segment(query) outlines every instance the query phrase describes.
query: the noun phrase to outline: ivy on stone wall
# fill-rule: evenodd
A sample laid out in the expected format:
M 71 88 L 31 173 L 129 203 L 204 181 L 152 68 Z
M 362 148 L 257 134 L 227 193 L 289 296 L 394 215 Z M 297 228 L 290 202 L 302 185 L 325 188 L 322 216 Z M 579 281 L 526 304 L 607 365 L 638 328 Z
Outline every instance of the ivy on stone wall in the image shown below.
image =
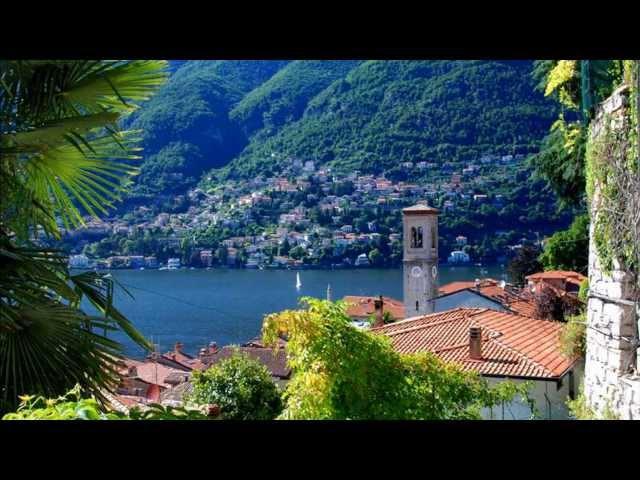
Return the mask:
M 625 61 L 625 86 L 628 100 L 620 115 L 617 111 L 605 112 L 591 124 L 589 140 L 587 144 L 586 161 L 587 194 L 596 214 L 591 216 L 594 223 L 593 237 L 603 270 L 608 274 L 614 269 L 623 269 L 638 273 L 640 269 L 640 164 L 638 158 L 638 61 Z M 626 92 L 618 88 L 617 94 L 622 95 Z

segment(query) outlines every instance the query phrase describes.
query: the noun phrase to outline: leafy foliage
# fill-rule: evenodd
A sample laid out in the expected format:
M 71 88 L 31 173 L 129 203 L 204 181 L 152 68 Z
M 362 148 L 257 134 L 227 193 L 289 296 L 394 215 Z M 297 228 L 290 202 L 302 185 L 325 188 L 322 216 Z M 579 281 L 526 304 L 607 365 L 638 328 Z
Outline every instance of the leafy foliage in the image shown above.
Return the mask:
M 395 351 L 386 337 L 352 327 L 342 302 L 335 303 L 305 297 L 302 301 L 307 308 L 303 310 L 287 311 L 266 316 L 263 327 L 263 337 L 266 343 L 277 344 L 278 337 L 287 336 L 286 348 L 293 374 L 285 392 L 286 407 L 280 418 L 292 419 L 479 419 L 482 407 L 495 405 L 510 400 L 517 394 L 526 395 L 527 385 L 517 386 L 506 381 L 491 389 L 479 376 L 464 372 L 453 364 L 446 364 L 431 354 L 400 355 Z
M 519 285 L 525 285 L 525 276 L 538 272 L 542 270 L 542 266 L 538 259 L 540 253 L 539 249 L 530 245 L 524 245 L 511 260 L 507 267 L 508 272 L 513 283 Z
M 2 420 L 205 420 L 211 418 L 198 410 L 194 409 L 165 407 L 159 404 L 152 404 L 143 410 L 137 407 L 129 410 L 127 414 L 117 411 L 105 411 L 95 398 L 82 398 L 80 384 L 60 397 L 50 399 L 40 396 L 20 396 L 20 404 L 16 412 L 8 413 L 3 416 Z
M 588 267 L 589 223 L 589 218 L 586 213 L 575 218 L 569 229 L 557 232 L 546 241 L 544 249 L 539 259 L 545 270 L 567 270 L 574 271 L 586 274 Z
M 238 352 L 229 358 L 222 360 L 217 364 L 203 372 L 195 371 L 193 377 L 193 390 L 188 401 L 198 404 L 211 404 L 218 405 L 223 419 L 244 420 L 273 420 L 282 410 L 282 403 L 279 391 L 265 366 L 243 354 Z
M 530 161 L 538 176 L 545 179 L 556 193 L 563 206 L 582 202 L 584 198 L 585 184 L 584 160 L 586 140 L 586 132 L 581 122 L 566 122 L 564 117 L 560 117 L 552 126 L 550 132 L 544 140 L 540 152 L 530 157 Z
M 571 316 L 567 319 L 567 323 L 563 327 L 560 340 L 563 353 L 567 356 L 572 357 L 584 357 L 586 350 L 586 314 L 582 313 L 577 315 Z
M 541 177 L 546 179 L 557 194 L 563 206 L 582 203 L 584 199 L 585 181 L 585 151 L 588 117 L 577 120 L 577 112 L 581 109 L 583 98 L 581 61 L 571 60 L 544 60 L 535 62 L 532 74 L 538 83 L 536 87 L 544 92 L 545 96 L 555 97 L 562 108 L 559 118 L 552 126 L 539 153 L 531 157 L 531 162 Z M 604 100 L 620 82 L 622 77 L 622 62 L 618 60 L 589 61 L 588 71 L 590 78 L 592 104 Z
M 582 390 L 579 395 L 573 400 L 568 400 L 567 403 L 571 416 L 577 420 L 620 420 L 619 416 L 612 410 L 610 403 L 607 403 L 602 413 L 600 416 L 589 406 L 585 395 Z
M 591 125 L 591 136 L 587 148 L 587 194 L 597 214 L 594 219 L 593 237 L 600 261 L 605 271 L 613 270 L 615 261 L 628 270 L 636 273 L 640 271 L 640 223 L 637 218 L 640 207 L 640 140 L 638 136 L 638 95 L 640 72 L 640 61 L 624 61 L 629 98 L 629 105 L 620 112 L 604 114 L 597 125 Z M 640 276 L 636 275 L 636 280 L 640 285 Z
M 2 185 L 0 219 L 0 253 L 2 274 L 0 278 L 0 412 L 14 408 L 20 395 L 27 392 L 54 396 L 66 391 L 76 383 L 102 401 L 102 391 L 113 387 L 115 380 L 114 362 L 120 351 L 120 345 L 106 337 L 109 331 L 121 330 L 142 347 L 148 348 L 149 344 L 113 305 L 113 281 L 93 272 L 71 276 L 64 254 L 41 246 L 43 236 L 60 237 L 59 221 L 68 228 L 84 224 L 84 216 L 104 213 L 120 196 L 135 170 L 130 161 L 136 160 L 138 132 L 118 130 L 117 121 L 137 108 L 139 103 L 148 99 L 164 80 L 166 63 L 162 61 L 2 61 L 0 65 L 0 181 Z M 79 309 L 82 298 L 87 298 L 102 316 L 89 316 Z

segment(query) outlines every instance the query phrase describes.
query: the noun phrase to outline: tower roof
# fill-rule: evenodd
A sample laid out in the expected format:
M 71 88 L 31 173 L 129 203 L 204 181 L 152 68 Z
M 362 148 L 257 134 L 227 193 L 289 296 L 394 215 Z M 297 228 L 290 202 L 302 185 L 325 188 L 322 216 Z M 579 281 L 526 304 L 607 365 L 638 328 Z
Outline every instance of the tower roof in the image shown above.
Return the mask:
M 413 206 L 402 209 L 403 214 L 418 215 L 435 215 L 439 214 L 439 210 L 424 204 L 418 204 Z

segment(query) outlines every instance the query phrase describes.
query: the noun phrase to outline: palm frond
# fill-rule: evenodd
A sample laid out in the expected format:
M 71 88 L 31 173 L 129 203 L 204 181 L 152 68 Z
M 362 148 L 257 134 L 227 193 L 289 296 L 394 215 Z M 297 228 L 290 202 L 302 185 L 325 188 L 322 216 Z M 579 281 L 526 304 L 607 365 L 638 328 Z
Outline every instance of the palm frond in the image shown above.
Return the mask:
M 32 179 L 28 186 L 33 192 L 34 198 L 58 212 L 66 228 L 74 228 L 84 224 L 83 216 L 87 214 L 96 217 L 100 214 L 105 214 L 115 201 L 120 200 L 128 177 L 135 175 L 140 171 L 130 163 L 142 158 L 135 154 L 139 149 L 133 146 L 140 140 L 135 131 L 118 132 L 118 142 L 115 142 L 112 135 L 104 135 L 87 141 L 91 149 L 67 143 L 46 150 L 40 154 L 32 157 L 25 166 L 28 178 Z
M 122 330 L 144 348 L 150 348 L 149 343 L 113 305 L 113 289 L 115 285 L 112 280 L 93 272 L 70 276 L 67 269 L 67 257 L 59 251 L 34 247 L 18 247 L 2 235 L 0 244 L 0 404 L 15 406 L 18 395 L 36 392 L 53 395 L 64 391 L 77 382 L 81 384 L 85 391 L 100 395 L 100 391 L 112 389 L 116 378 L 115 364 L 121 353 L 120 345 L 106 336 L 106 332 Z M 80 302 L 85 296 L 103 315 L 91 316 L 79 309 Z

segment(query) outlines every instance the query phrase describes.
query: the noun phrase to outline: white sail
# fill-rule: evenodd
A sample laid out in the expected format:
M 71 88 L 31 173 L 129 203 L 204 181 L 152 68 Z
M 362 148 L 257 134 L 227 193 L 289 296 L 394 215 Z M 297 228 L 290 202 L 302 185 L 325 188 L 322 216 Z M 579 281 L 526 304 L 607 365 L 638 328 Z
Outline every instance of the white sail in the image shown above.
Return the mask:
M 300 278 L 299 272 L 297 272 L 296 284 L 296 288 L 299 289 L 301 288 L 302 284 Z

